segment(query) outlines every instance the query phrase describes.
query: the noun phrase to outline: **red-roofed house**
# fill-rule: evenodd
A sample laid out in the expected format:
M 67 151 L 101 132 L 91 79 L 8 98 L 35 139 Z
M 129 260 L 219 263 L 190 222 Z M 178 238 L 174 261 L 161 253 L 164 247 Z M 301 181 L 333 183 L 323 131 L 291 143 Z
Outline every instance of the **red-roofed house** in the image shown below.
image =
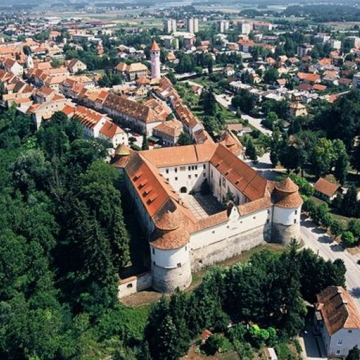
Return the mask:
M 346 357 L 351 349 L 356 346 L 360 347 L 360 315 L 352 297 L 343 287 L 330 286 L 317 295 L 317 301 L 315 317 L 315 324 L 317 328 L 321 333 L 327 353 L 328 357 Z

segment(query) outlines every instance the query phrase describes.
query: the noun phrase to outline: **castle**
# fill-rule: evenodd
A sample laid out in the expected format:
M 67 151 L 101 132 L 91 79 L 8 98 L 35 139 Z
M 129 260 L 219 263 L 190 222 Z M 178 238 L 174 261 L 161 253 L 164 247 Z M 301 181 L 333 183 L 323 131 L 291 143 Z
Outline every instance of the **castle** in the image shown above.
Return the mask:
M 266 241 L 287 244 L 293 238 L 300 239 L 300 217 L 302 202 L 297 187 L 289 177 L 281 182 L 272 182 L 265 179 L 236 155 L 225 143 L 208 143 L 135 152 L 123 145 L 118 149 L 113 163 L 123 175 L 124 185 L 131 200 L 130 204 L 138 215 L 140 225 L 149 242 L 151 258 L 151 270 L 143 280 L 144 284 L 136 283 L 136 291 L 151 286 L 158 291 L 166 293 L 174 291 L 177 287 L 183 289 L 189 286 L 192 280 L 192 272 L 234 256 L 252 248 Z M 204 198 L 209 202 L 210 213 L 201 203 Z M 130 280 L 126 280 L 128 288 L 133 286 Z M 206 187 L 209 195 L 202 195 Z

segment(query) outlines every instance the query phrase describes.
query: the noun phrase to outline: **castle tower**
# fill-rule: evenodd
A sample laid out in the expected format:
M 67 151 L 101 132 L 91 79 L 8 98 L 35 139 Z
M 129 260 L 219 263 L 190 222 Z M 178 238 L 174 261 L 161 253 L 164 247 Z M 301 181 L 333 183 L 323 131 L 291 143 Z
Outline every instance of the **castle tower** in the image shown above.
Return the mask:
M 34 67 L 34 63 L 32 58 L 31 55 L 28 55 L 26 61 L 26 65 L 27 69 L 33 69 Z
M 162 214 L 157 214 L 155 220 L 156 228 L 151 237 L 150 247 L 151 255 L 152 285 L 155 290 L 165 293 L 173 292 L 176 288 L 185 289 L 191 284 L 192 278 L 191 272 L 190 249 L 189 243 L 190 239 L 190 235 L 182 225 L 183 219 L 178 208 L 171 202 L 169 202 L 163 207 Z
M 295 238 L 296 240 L 300 240 L 300 218 L 303 201 L 299 194 L 298 187 L 290 178 L 287 178 L 276 185 L 273 194 L 274 205 L 272 237 L 273 242 L 288 244 L 290 243 L 291 239 Z
M 151 78 L 154 79 L 160 79 L 161 76 L 160 71 L 160 49 L 156 41 L 153 41 L 150 51 L 151 61 Z

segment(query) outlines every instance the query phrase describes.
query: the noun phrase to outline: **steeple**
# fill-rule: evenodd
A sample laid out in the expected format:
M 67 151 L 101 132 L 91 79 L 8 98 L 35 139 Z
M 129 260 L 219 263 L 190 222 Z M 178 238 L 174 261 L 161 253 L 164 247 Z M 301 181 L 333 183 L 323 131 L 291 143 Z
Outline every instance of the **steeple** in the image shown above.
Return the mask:
M 154 40 L 150 49 L 151 65 L 151 78 L 154 79 L 160 79 L 161 75 L 160 70 L 160 47 Z

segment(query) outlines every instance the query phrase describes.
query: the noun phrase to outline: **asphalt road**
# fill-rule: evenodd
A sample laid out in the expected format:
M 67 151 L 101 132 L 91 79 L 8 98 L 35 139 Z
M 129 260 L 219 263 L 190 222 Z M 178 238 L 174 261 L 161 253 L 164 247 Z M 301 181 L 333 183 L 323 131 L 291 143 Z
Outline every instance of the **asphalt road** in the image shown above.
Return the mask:
M 346 279 L 347 290 L 353 298 L 359 310 L 360 310 L 360 265 L 356 264 L 359 257 L 352 255 L 336 242 L 332 241 L 331 237 L 309 220 L 302 219 L 301 224 L 301 232 L 302 238 L 306 247 L 311 249 L 320 256 L 327 260 L 331 260 L 333 261 L 339 258 L 343 260 L 347 268 Z

